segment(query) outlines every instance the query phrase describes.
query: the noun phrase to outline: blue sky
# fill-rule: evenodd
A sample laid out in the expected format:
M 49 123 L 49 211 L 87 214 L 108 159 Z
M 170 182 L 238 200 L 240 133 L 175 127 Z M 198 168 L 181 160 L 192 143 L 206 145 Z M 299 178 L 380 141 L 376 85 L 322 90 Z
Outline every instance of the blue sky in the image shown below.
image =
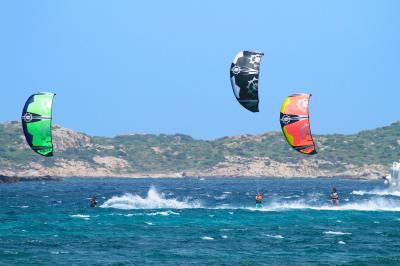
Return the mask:
M 99 1 L 0 1 L 0 86 L 3 100 L 0 109 L 0 121 L 18 120 L 24 103 L 30 94 L 37 91 L 51 91 L 57 93 L 53 110 L 54 122 L 62 126 L 95 135 L 111 136 L 131 132 L 164 133 L 186 133 L 198 138 L 211 138 L 248 133 L 253 134 L 279 129 L 279 108 L 286 95 L 298 92 L 309 92 L 313 94 L 310 104 L 312 133 L 354 133 L 360 130 L 387 125 L 400 119 L 400 113 L 400 1 L 236 1 L 232 0 L 186 1 Z M 233 95 L 229 78 L 229 66 L 236 53 L 241 50 L 256 50 L 264 52 L 260 76 L 260 113 L 251 113 L 240 106 Z

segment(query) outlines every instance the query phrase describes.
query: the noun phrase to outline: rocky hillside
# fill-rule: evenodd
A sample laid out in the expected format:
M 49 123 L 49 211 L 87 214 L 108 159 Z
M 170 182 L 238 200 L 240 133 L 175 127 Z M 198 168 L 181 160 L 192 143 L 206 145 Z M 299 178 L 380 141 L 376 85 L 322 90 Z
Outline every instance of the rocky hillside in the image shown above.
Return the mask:
M 318 153 L 313 156 L 306 156 L 298 153 L 290 148 L 280 132 L 269 132 L 259 135 L 246 135 L 222 138 L 210 141 L 193 139 L 189 136 L 180 134 L 170 135 L 135 134 L 118 136 L 111 138 L 90 136 L 55 126 L 53 132 L 55 156 L 51 158 L 44 158 L 34 153 L 26 144 L 19 122 L 0 124 L 0 174 L 22 176 L 129 176 L 133 177 L 150 176 L 156 177 L 161 176 L 263 176 L 296 177 L 341 176 L 360 178 L 376 178 L 387 174 L 389 165 L 394 161 L 400 159 L 400 121 L 386 127 L 363 131 L 353 135 L 315 135 Z

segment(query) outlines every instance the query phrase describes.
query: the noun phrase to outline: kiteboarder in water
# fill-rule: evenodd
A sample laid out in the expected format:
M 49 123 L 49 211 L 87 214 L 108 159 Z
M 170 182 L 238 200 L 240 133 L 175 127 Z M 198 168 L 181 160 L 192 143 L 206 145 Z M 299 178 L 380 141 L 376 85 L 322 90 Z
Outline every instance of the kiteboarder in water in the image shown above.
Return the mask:
M 98 205 L 97 204 L 96 196 L 93 196 L 90 201 L 90 207 L 94 208 Z
M 256 206 L 257 208 L 261 208 L 262 207 L 262 203 L 263 197 L 261 193 L 259 192 L 258 192 L 255 198 L 256 202 Z
M 337 191 L 335 187 L 333 187 L 332 190 L 331 194 L 331 198 L 332 204 L 338 206 L 339 200 L 339 196 Z

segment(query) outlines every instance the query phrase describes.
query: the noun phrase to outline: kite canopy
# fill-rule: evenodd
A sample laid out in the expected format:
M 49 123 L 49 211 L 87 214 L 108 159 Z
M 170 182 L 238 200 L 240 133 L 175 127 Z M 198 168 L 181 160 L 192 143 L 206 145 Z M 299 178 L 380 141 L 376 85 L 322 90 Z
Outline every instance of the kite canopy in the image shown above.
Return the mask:
M 313 140 L 310 128 L 309 115 L 309 99 L 311 96 L 311 94 L 294 94 L 286 98 L 282 105 L 280 113 L 280 122 L 284 136 L 286 137 L 288 144 L 301 153 L 308 154 L 316 154 L 316 149 L 315 144 Z
M 230 76 L 232 88 L 236 98 L 242 106 L 252 112 L 259 112 L 258 104 L 259 106 L 258 87 L 259 75 L 260 63 L 261 59 L 264 54 L 260 52 L 246 51 L 242 51 L 237 54 L 233 61 L 231 65 L 230 72 Z
M 30 96 L 26 102 L 23 109 L 22 114 L 22 125 L 24 134 L 27 142 L 32 149 L 37 153 L 44 156 L 48 157 L 53 155 L 53 149 L 51 129 L 52 121 L 52 104 L 55 94 L 46 92 L 40 92 Z

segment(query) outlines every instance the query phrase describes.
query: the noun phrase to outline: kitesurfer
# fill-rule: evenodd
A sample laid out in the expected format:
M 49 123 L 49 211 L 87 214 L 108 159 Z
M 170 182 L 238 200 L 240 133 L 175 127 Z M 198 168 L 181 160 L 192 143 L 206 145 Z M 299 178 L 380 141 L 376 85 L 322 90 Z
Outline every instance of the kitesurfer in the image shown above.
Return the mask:
M 98 205 L 97 204 L 96 196 L 93 196 L 90 201 L 90 207 L 94 208 Z
M 260 192 L 258 192 L 255 198 L 256 202 L 256 207 L 258 208 L 262 207 L 263 196 L 262 195 Z
M 335 186 L 334 188 L 333 186 L 331 194 L 331 198 L 332 204 L 338 206 L 339 201 L 339 197 L 338 193 Z

